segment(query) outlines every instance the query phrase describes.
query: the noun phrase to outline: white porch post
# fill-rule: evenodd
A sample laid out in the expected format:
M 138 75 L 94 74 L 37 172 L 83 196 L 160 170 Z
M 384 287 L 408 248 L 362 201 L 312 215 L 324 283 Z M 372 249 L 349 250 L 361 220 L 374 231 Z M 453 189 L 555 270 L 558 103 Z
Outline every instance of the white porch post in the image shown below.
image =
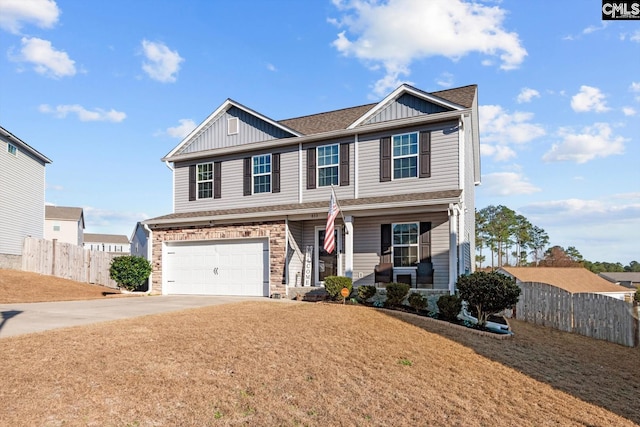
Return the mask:
M 450 238 L 449 247 L 449 292 L 453 295 L 455 291 L 455 285 L 458 275 L 458 265 L 457 267 L 458 259 L 458 216 L 459 212 L 455 205 L 450 204 L 448 209 L 449 219 L 449 234 Z
M 344 218 L 345 232 L 344 250 L 345 254 L 345 276 L 353 279 L 353 216 L 347 216 Z

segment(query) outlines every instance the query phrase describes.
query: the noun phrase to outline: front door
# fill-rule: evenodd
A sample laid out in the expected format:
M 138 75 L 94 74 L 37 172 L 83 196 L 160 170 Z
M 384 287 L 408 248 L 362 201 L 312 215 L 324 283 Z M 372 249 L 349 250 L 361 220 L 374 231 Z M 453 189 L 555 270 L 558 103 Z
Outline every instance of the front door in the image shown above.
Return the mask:
M 315 274 L 316 284 L 323 285 L 326 276 L 338 276 L 342 274 L 342 268 L 339 254 L 342 248 L 342 227 L 336 225 L 334 231 L 335 235 L 336 249 L 330 254 L 324 250 L 324 245 L 325 229 L 318 227 L 316 229 L 315 243 L 316 249 L 314 252 L 316 253 L 315 262 Z

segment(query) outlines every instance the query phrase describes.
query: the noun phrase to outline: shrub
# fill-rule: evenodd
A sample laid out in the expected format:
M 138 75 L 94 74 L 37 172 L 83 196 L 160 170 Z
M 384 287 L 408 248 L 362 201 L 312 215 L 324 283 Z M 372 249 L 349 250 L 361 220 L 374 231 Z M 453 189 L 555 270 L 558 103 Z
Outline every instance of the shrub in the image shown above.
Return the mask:
M 112 260 L 109 271 L 111 279 L 115 281 L 118 285 L 120 287 L 130 291 L 133 291 L 147 279 L 152 271 L 152 267 L 149 261 L 139 256 L 129 256 L 131 255 L 117 257 Z
M 373 285 L 362 285 L 364 286 L 359 286 L 357 289 L 358 298 L 363 302 L 367 301 L 368 299 L 373 297 L 376 294 L 377 290 L 375 286 Z
M 404 300 L 409 292 L 410 286 L 404 283 L 397 283 L 393 282 L 386 285 L 386 304 L 391 306 L 396 305 L 401 305 Z
M 634 296 L 634 298 L 635 302 L 640 303 L 640 287 L 638 287 Z
M 409 295 L 408 299 L 409 305 L 413 308 L 418 311 L 425 309 L 427 305 L 427 299 L 421 294 L 416 292 L 413 292 Z
M 437 304 L 439 311 L 439 315 L 443 320 L 452 321 L 456 320 L 458 315 L 462 309 L 462 302 L 461 298 L 456 295 L 443 295 L 437 300 Z
M 352 283 L 352 279 L 348 277 L 340 276 L 329 276 L 325 278 L 325 288 L 327 292 L 332 300 L 338 300 L 342 301 L 344 299 L 341 294 L 341 290 L 344 288 L 348 288 L 350 295 L 353 288 Z
M 497 272 L 484 272 L 478 271 L 466 276 L 460 276 L 457 282 L 457 286 L 461 299 L 467 302 L 470 310 L 475 310 L 477 314 L 478 324 L 484 327 L 489 316 L 511 307 L 517 303 L 521 290 L 516 284 L 515 279 Z

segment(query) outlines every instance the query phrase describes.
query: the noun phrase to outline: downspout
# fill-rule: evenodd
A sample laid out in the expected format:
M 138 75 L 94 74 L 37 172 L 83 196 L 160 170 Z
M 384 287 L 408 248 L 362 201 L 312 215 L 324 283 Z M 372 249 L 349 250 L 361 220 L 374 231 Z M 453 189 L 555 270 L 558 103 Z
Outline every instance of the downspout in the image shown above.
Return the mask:
M 458 254 L 459 250 L 458 243 L 458 217 L 460 214 L 460 208 L 458 204 L 451 203 L 448 208 L 449 224 L 449 281 L 448 288 L 451 295 L 455 294 L 455 286 L 458 276 Z
M 153 249 L 152 251 L 153 245 L 153 233 L 146 223 L 142 223 L 143 227 L 147 231 L 148 235 L 147 242 L 147 255 L 148 259 L 152 264 Z M 153 267 L 148 279 L 148 289 L 145 293 L 148 295 L 152 293 L 153 275 Z

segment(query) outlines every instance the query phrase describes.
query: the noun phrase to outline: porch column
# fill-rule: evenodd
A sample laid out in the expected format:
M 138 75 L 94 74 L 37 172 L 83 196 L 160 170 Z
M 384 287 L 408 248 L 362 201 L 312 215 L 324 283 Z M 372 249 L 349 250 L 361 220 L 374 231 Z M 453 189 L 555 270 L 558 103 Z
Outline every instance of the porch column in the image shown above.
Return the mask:
M 452 296 L 455 292 L 455 285 L 458 275 L 458 235 L 458 218 L 459 212 L 456 205 L 450 204 L 448 209 L 449 219 L 449 234 L 450 238 L 449 245 L 449 291 Z
M 353 217 L 351 216 L 344 217 L 345 235 L 344 249 L 345 257 L 345 276 L 353 279 Z

